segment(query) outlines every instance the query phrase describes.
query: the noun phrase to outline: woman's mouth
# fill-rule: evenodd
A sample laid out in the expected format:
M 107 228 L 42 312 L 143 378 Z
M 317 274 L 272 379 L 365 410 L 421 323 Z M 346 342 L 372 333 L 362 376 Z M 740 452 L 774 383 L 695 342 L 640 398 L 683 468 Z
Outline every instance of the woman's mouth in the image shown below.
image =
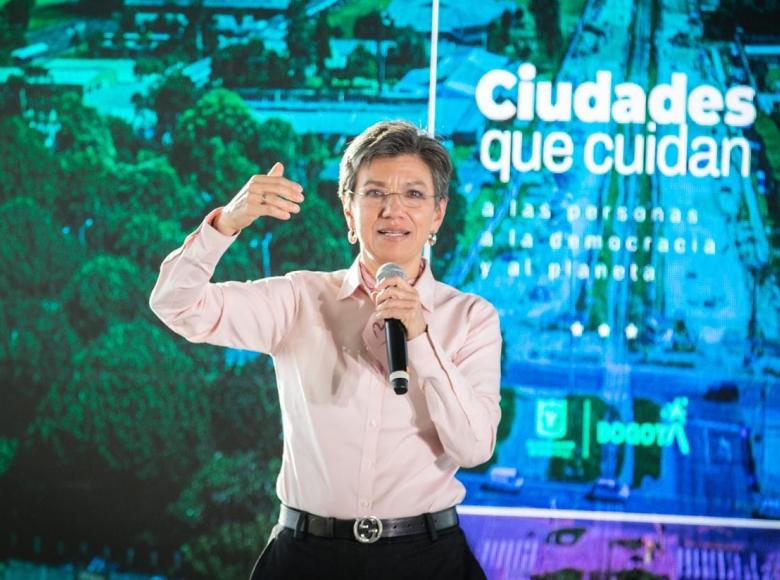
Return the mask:
M 390 238 L 402 238 L 410 234 L 409 230 L 393 229 L 380 229 L 378 231 L 380 235 Z

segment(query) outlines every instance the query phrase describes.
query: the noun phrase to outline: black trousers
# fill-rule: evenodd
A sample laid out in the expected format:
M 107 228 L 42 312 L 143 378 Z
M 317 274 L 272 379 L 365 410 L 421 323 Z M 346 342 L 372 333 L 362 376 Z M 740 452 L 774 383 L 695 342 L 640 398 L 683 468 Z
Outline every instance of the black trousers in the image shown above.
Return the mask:
M 305 534 L 296 539 L 292 530 L 277 526 L 272 533 L 268 544 L 255 565 L 249 580 L 421 580 L 484 580 L 486 576 L 472 552 L 460 527 L 439 532 L 435 542 L 427 533 L 396 538 L 382 539 L 372 544 L 362 544 L 354 540 L 322 538 Z

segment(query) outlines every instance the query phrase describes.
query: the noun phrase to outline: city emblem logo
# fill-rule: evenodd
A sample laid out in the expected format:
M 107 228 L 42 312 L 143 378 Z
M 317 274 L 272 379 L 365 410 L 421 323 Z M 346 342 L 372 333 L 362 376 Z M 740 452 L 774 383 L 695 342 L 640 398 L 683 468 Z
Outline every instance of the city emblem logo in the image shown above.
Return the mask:
M 567 432 L 567 399 L 538 399 L 536 402 L 536 432 L 537 436 L 549 439 L 559 439 L 564 437 Z

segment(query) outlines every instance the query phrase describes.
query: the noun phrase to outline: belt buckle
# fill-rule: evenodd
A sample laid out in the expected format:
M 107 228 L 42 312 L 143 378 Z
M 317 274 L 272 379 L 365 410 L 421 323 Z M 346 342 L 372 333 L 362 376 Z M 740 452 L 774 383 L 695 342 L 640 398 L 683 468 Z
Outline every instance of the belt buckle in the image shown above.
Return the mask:
M 373 543 L 379 540 L 382 534 L 383 528 L 382 521 L 378 518 L 374 516 L 367 516 L 356 519 L 353 526 L 353 533 L 357 541 L 361 543 L 368 544 Z

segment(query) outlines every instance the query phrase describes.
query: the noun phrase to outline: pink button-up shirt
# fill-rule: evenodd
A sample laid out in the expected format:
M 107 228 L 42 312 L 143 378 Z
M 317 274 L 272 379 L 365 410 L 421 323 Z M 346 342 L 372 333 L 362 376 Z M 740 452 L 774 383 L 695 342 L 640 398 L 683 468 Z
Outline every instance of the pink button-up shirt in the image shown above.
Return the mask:
M 357 259 L 349 269 L 332 272 L 299 271 L 251 282 L 209 283 L 216 265 L 236 237 L 224 236 L 210 225 L 217 209 L 164 261 L 149 303 L 154 312 L 168 327 L 189 340 L 268 353 L 273 357 L 282 414 L 284 441 L 282 465 L 277 482 L 277 494 L 285 505 L 328 517 L 353 518 L 362 516 L 401 517 L 436 511 L 458 504 L 464 498 L 465 488 L 453 477 L 459 466 L 475 466 L 490 458 L 500 417 L 499 397 L 501 339 L 497 312 L 486 300 L 435 281 L 427 265 L 416 282 L 428 330 L 408 343 L 410 383 L 407 395 L 395 395 L 387 379 L 384 331 L 370 320 L 375 308 L 363 284 Z

